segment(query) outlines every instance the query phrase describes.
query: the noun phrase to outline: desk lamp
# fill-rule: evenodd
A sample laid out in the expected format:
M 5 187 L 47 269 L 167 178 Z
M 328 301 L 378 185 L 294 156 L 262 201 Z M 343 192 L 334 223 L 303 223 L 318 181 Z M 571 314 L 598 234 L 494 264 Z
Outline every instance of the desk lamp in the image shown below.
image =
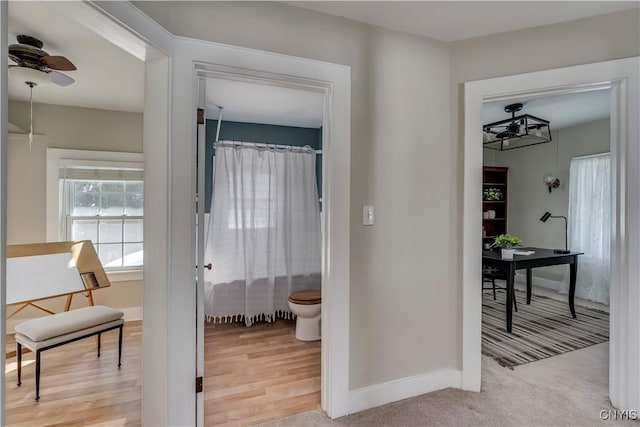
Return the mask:
M 560 218 L 564 219 L 565 231 L 565 249 L 554 249 L 553 252 L 559 254 L 569 254 L 570 252 L 568 249 L 568 233 L 567 218 L 564 216 L 557 216 L 551 215 L 551 213 L 547 211 L 546 211 L 540 219 L 540 221 L 545 222 L 550 218 Z

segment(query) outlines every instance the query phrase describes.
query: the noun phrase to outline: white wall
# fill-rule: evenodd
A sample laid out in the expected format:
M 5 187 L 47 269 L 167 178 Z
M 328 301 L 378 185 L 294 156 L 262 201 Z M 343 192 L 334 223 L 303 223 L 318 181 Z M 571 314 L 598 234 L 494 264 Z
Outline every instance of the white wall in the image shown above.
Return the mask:
M 7 152 L 7 244 L 37 243 L 46 241 L 46 198 L 45 189 L 46 151 L 47 147 L 107 151 L 142 152 L 142 114 L 129 112 L 73 107 L 34 103 L 34 140 L 30 151 L 27 136 L 9 137 Z M 94 292 L 94 303 L 120 308 L 142 307 L 142 284 L 140 280 L 113 282 L 111 287 Z M 24 129 L 29 129 L 29 106 L 27 102 L 9 101 L 8 120 Z M 64 297 L 45 301 L 41 304 L 56 311 L 63 311 Z M 29 307 L 15 317 L 21 319 L 40 316 L 45 313 Z M 84 297 L 76 295 L 72 307 L 81 307 L 87 304 Z
M 350 388 L 354 389 L 449 367 L 456 368 L 455 329 L 455 287 L 450 280 L 451 272 L 449 234 L 452 223 L 449 209 L 450 187 L 439 178 L 448 173 L 447 165 L 449 132 L 449 57 L 446 45 L 422 38 L 388 31 L 281 4 L 261 3 L 156 3 L 140 2 L 138 6 L 176 35 L 238 45 L 352 66 L 351 260 Z M 375 205 L 376 226 L 361 227 L 361 205 Z M 438 323 L 437 329 L 424 327 Z
M 8 181 L 7 244 L 13 244 L 42 242 L 46 240 L 45 225 L 45 188 L 46 148 L 52 147 L 59 148 L 107 151 L 142 152 L 142 113 L 135 113 L 34 103 L 34 130 L 36 134 L 30 151 L 27 137 L 11 137 L 8 147 Z M 29 104 L 25 102 L 9 101 L 9 121 L 25 129 L 29 130 Z
M 564 224 L 562 219 L 550 219 L 546 224 L 538 220 L 547 209 L 551 214 L 567 216 L 569 195 L 569 169 L 571 158 L 580 156 L 608 152 L 610 143 L 610 132 L 609 118 L 551 132 L 553 142 L 504 152 L 493 152 L 494 162 L 485 157 L 485 165 L 509 166 L 508 207 L 508 232 L 523 238 L 525 246 L 552 248 L 564 248 Z M 561 281 L 567 266 L 559 266 L 534 269 L 535 276 L 553 281 Z M 560 179 L 561 185 L 550 193 L 542 181 L 546 173 L 552 173 Z
M 351 258 L 350 389 L 450 367 L 461 368 L 461 282 L 462 166 L 461 114 L 463 106 L 460 82 L 639 55 L 638 12 L 632 11 L 448 44 L 398 33 L 276 3 L 213 3 L 139 2 L 135 5 L 176 35 L 349 65 L 352 69 Z M 360 225 L 362 204 L 376 206 L 376 226 L 366 228 Z

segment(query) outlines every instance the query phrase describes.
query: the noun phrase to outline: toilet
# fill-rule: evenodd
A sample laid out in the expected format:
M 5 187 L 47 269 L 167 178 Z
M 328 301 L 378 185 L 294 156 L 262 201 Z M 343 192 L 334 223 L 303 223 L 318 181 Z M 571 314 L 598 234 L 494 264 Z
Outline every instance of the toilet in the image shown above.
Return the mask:
M 296 339 L 303 341 L 316 341 L 321 339 L 320 330 L 321 306 L 321 292 L 318 290 L 304 290 L 291 293 L 289 297 L 288 302 L 291 311 L 297 316 L 296 325 L 296 331 L 295 335 Z

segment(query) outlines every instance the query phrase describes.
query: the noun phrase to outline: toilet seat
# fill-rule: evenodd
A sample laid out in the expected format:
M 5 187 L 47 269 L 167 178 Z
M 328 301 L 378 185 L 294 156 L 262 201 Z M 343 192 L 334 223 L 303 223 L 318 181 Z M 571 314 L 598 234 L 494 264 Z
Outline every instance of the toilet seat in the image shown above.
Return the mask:
M 294 292 L 289 296 L 288 301 L 294 304 L 303 305 L 310 305 L 321 304 L 321 292 L 318 290 L 303 290 Z

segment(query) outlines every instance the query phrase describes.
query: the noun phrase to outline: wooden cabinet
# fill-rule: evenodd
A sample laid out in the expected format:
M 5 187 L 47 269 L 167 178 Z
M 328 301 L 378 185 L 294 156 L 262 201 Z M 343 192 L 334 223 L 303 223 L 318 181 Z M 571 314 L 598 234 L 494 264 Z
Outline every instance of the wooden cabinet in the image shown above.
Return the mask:
M 483 221 L 483 243 L 492 243 L 494 239 L 497 235 L 507 233 L 507 219 L 508 211 L 507 207 L 508 187 L 508 167 L 485 166 L 483 169 L 483 207 L 482 211 Z

